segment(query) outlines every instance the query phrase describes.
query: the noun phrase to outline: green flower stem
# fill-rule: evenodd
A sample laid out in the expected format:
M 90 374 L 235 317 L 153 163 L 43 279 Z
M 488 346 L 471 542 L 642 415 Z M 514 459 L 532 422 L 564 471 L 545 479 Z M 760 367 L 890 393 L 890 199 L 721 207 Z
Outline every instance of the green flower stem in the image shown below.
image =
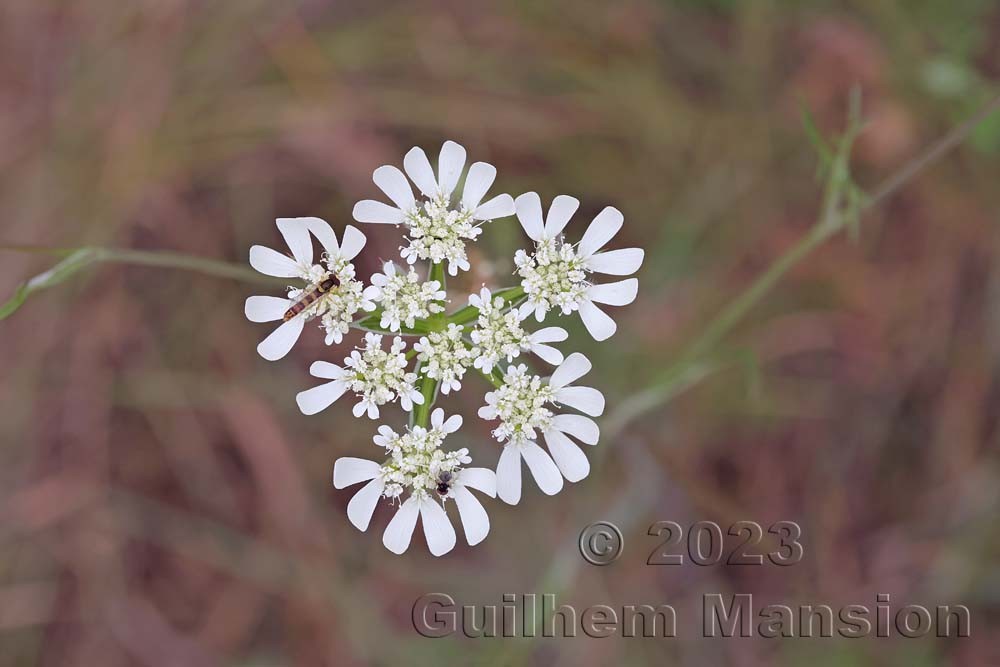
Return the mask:
M 428 428 L 429 424 L 429 417 L 436 399 L 437 391 L 439 384 L 438 380 L 433 379 L 426 376 L 421 376 L 418 385 L 424 400 L 423 404 L 418 405 L 414 405 L 411 421 L 413 425 Z
M 491 373 L 488 374 L 478 369 L 480 375 L 488 381 L 494 388 L 499 388 L 503 385 L 502 378 L 498 378 L 495 374 Z
M 440 285 L 440 290 L 446 290 L 446 274 L 444 264 L 443 262 L 439 262 L 435 263 L 432 263 L 429 270 L 428 281 L 438 281 Z
M 50 254 L 64 258 L 46 271 L 21 284 L 7 302 L 0 304 L 0 320 L 6 318 L 18 309 L 28 297 L 37 292 L 57 285 L 95 264 L 113 263 L 185 270 L 210 276 L 269 285 L 279 285 L 281 281 L 258 273 L 247 267 L 226 262 L 165 251 L 144 251 L 128 249 L 93 247 L 86 246 L 77 248 L 51 248 L 17 245 L 0 245 L 0 250 L 36 254 Z

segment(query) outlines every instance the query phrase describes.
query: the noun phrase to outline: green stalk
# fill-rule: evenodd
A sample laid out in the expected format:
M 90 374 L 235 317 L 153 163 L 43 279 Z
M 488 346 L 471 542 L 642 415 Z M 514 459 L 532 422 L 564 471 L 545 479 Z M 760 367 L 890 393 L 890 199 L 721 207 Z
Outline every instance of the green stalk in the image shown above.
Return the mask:
M 495 388 L 499 388 L 503 385 L 502 378 L 499 378 L 492 372 L 488 374 L 479 369 L 480 375 L 484 378 Z
M 0 320 L 12 315 L 27 298 L 37 292 L 57 285 L 95 264 L 112 263 L 184 270 L 215 277 L 272 285 L 279 284 L 276 280 L 258 273 L 247 267 L 216 260 L 167 251 L 148 251 L 84 246 L 77 248 L 43 248 L 28 246 L 4 245 L 0 249 L 16 252 L 62 255 L 63 259 L 51 268 L 20 285 L 8 301 L 0 305 Z
M 432 410 L 436 397 L 439 384 L 438 380 L 432 379 L 426 376 L 421 376 L 418 385 L 424 400 L 423 404 L 415 405 L 411 416 L 411 424 L 415 426 L 420 426 L 426 428 L 429 426 L 429 416 Z
M 443 262 L 439 262 L 435 263 L 432 263 L 429 270 L 428 281 L 438 281 L 440 285 L 440 290 L 446 290 L 446 274 L 444 264 Z

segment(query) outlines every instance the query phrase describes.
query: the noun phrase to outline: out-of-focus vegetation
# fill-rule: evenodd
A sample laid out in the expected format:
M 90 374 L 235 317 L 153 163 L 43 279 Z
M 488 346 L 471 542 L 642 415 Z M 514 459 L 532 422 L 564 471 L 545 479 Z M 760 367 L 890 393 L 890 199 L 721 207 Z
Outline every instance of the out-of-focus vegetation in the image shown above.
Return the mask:
M 1000 113 L 987 118 L 963 145 L 862 215 L 856 240 L 838 233 L 791 270 L 680 380 L 667 374 L 724 307 L 807 235 L 822 215 L 824 183 L 815 139 L 801 121 L 803 107 L 827 141 L 845 129 L 850 91 L 860 90 L 865 127 L 854 145 L 852 177 L 863 190 L 883 181 L 999 92 L 1000 8 L 986 0 L 759 2 L 302 2 L 147 0 L 128 3 L 7 0 L 0 8 L 0 246 L 128 248 L 133 263 L 94 262 L 53 289 L 32 294 L 0 329 L 0 665 L 643 664 L 986 665 L 1000 661 L 994 636 L 1000 611 L 997 438 L 1000 415 L 1000 166 Z M 493 529 L 485 544 L 434 560 L 418 538 L 404 558 L 385 552 L 379 536 L 390 512 L 379 509 L 368 534 L 357 533 L 343 513 L 351 492 L 332 490 L 329 473 L 337 456 L 369 454 L 373 424 L 352 420 L 346 404 L 307 419 L 294 406 L 311 361 L 339 355 L 310 335 L 281 363 L 265 363 L 254 351 L 263 330 L 243 319 L 243 299 L 261 288 L 218 262 L 243 263 L 252 242 L 279 247 L 275 216 L 318 215 L 342 229 L 356 200 L 376 195 L 370 172 L 418 144 L 432 150 L 450 137 L 499 169 L 497 191 L 576 195 L 583 201 L 576 225 L 611 203 L 627 215 L 617 245 L 646 248 L 638 301 L 619 315 L 619 331 L 609 344 L 594 345 L 573 319 L 573 339 L 594 362 L 593 380 L 608 396 L 609 418 L 591 476 L 550 499 L 531 487 L 519 507 L 489 503 Z M 875 604 L 875 593 L 890 593 L 895 604 L 965 604 L 973 611 L 971 639 L 699 640 L 700 596 L 709 592 L 753 593 L 760 604 Z M 548 592 L 578 607 L 669 602 L 681 616 L 680 639 L 425 639 L 413 632 L 409 613 L 416 597 L 437 590 L 465 604 L 500 604 L 503 593 Z M 644 562 L 658 542 L 645 529 L 657 520 L 798 521 L 805 529 L 803 563 L 789 567 L 648 567 Z M 506 285 L 522 234 L 514 220 L 491 225 L 473 250 L 480 270 L 453 286 Z M 621 524 L 626 553 L 609 568 L 588 567 L 575 552 L 580 528 L 601 518 Z M 0 300 L 57 262 L 49 254 L 3 251 Z M 495 448 L 472 391 L 447 403 L 467 418 L 462 434 L 480 461 L 495 461 Z M 368 227 L 369 245 L 358 266 L 364 277 L 397 252 L 396 230 Z M 161 251 L 206 259 L 180 271 L 148 265 Z M 637 411 L 629 408 L 666 380 L 675 383 Z

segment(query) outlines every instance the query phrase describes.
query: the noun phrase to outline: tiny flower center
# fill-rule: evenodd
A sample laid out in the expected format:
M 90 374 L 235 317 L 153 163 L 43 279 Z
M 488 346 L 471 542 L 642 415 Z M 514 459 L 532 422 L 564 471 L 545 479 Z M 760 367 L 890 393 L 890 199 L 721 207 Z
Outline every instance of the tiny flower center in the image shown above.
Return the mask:
M 553 400 L 554 392 L 549 386 L 543 383 L 540 377 L 528 374 L 525 366 L 521 365 L 513 368 L 509 368 L 505 375 L 503 385 L 497 389 L 490 401 L 493 405 L 501 422 L 500 426 L 494 430 L 494 435 L 499 441 L 508 440 L 515 443 L 534 440 L 536 430 L 546 430 L 551 424 L 553 413 L 545 406 Z
M 446 435 L 443 431 L 415 426 L 402 434 L 390 433 L 383 443 L 388 457 L 380 468 L 380 475 L 384 482 L 383 496 L 393 499 L 399 498 L 405 491 L 416 497 L 426 497 L 433 493 L 439 497 L 447 497 L 461 465 L 469 462 L 468 450 L 464 448 L 446 453 L 441 449 Z
M 417 260 L 429 260 L 436 263 L 446 261 L 455 265 L 467 264 L 465 241 L 474 240 L 480 235 L 481 230 L 472 216 L 472 211 L 463 208 L 451 209 L 449 199 L 443 195 L 437 195 L 415 208 L 407 214 L 405 222 L 409 229 L 409 247 L 403 250 L 403 256 L 411 263 Z
M 579 257 L 572 245 L 555 239 L 545 239 L 537 244 L 534 255 L 521 254 L 516 258 L 517 272 L 522 278 L 522 285 L 528 296 L 528 302 L 536 307 L 542 307 L 545 311 L 558 306 L 566 315 L 577 309 L 588 286 L 586 279 L 587 273 L 583 260 Z

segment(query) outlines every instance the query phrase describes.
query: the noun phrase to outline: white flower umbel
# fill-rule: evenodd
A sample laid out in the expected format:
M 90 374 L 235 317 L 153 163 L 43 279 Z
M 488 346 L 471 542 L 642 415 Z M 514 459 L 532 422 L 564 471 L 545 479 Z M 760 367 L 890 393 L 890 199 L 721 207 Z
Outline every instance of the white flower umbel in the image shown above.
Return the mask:
M 462 338 L 463 333 L 462 328 L 455 324 L 449 324 L 445 331 L 433 332 L 422 338 L 412 346 L 418 351 L 417 358 L 420 362 L 419 373 L 440 382 L 441 393 L 446 394 L 461 389 L 461 380 L 469 366 L 473 361 L 473 353 L 467 346 Z
M 624 218 L 620 211 L 610 206 L 603 209 L 593 220 L 578 244 L 572 245 L 562 240 L 562 232 L 579 205 L 579 200 L 562 194 L 554 199 L 543 222 L 541 201 L 535 192 L 520 195 L 515 202 L 517 216 L 526 233 L 535 243 L 535 251 L 530 254 L 520 249 L 515 256 L 515 266 L 527 298 L 518 311 L 522 319 L 533 313 L 540 322 L 550 310 L 557 308 L 566 316 L 577 310 L 585 326 L 595 340 L 605 340 L 615 333 L 617 326 L 612 318 L 594 304 L 622 306 L 632 302 L 637 294 L 638 281 L 634 278 L 606 284 L 594 284 L 588 279 L 591 273 L 619 276 L 631 275 L 641 267 L 644 254 L 642 249 L 632 248 L 597 252 L 621 230 Z
M 566 434 L 570 434 L 588 444 L 596 444 L 599 433 L 593 421 L 581 415 L 556 414 L 549 406 L 565 405 L 591 416 L 602 415 L 604 407 L 604 397 L 597 389 L 570 385 L 590 370 L 591 364 L 582 354 L 572 353 L 555 371 L 547 383 L 540 377 L 529 373 L 524 365 L 508 367 L 500 387 L 485 396 L 487 405 L 479 409 L 479 417 L 488 420 L 499 419 L 500 424 L 492 433 L 497 440 L 505 443 L 497 468 L 498 496 L 510 504 L 517 504 L 521 496 L 521 458 L 525 460 L 539 488 L 549 496 L 559 492 L 563 485 L 563 477 L 572 482 L 582 480 L 589 472 L 589 463 L 581 450 Z M 547 454 L 536 442 L 538 432 L 542 433 L 550 450 Z
M 318 361 L 313 363 L 310 368 L 311 375 L 331 381 L 299 393 L 295 399 L 302 413 L 309 415 L 315 414 L 329 406 L 349 389 L 361 398 L 352 410 L 355 418 L 367 413 L 368 417 L 374 419 L 379 417 L 379 406 L 392 402 L 398 398 L 402 407 L 409 412 L 415 404 L 423 404 L 424 398 L 415 387 L 416 373 L 406 372 L 405 343 L 400 337 L 394 338 L 388 351 L 382 349 L 382 336 L 368 332 L 365 337 L 365 346 L 363 350 L 355 349 L 346 359 L 343 367 L 328 362 Z
M 474 345 L 472 352 L 475 367 L 488 375 L 502 358 L 509 363 L 519 356 L 522 350 L 529 350 L 547 362 L 555 365 L 562 362 L 563 356 L 560 351 L 545 343 L 564 341 L 568 336 L 567 332 L 559 327 L 548 327 L 529 334 L 523 328 L 517 311 L 507 307 L 504 299 L 499 296 L 493 297 L 489 288 L 483 287 L 479 294 L 469 295 L 469 304 L 479 310 L 475 328 L 471 332 L 470 337 Z
M 470 546 L 484 540 L 490 528 L 489 518 L 472 488 L 516 505 L 522 496 L 522 459 L 542 492 L 551 495 L 589 475 L 590 465 L 583 445 L 596 445 L 601 434 L 593 418 L 604 411 L 604 396 L 594 388 L 574 385 L 592 366 L 579 352 L 565 355 L 553 344 L 568 340 L 565 328 L 530 324 L 529 314 L 541 323 L 548 314 L 579 315 L 593 339 L 604 340 L 615 333 L 616 324 L 600 307 L 631 304 L 638 288 L 635 277 L 600 285 L 599 274 L 627 277 L 640 269 L 644 252 L 637 248 L 603 251 L 624 223 L 622 214 L 611 206 L 600 211 L 575 244 L 562 235 L 580 203 L 572 197 L 558 195 L 545 213 L 538 195 L 530 191 L 515 200 L 505 193 L 484 200 L 496 177 L 496 168 L 480 161 L 467 167 L 465 148 L 450 140 L 442 145 L 435 169 L 420 147 L 406 152 L 402 167 L 382 166 L 374 171 L 373 180 L 392 204 L 371 200 L 358 201 L 353 210 L 355 221 L 403 226 L 402 262 L 387 261 L 367 286 L 357 279 L 352 261 L 365 244 L 365 235 L 348 225 L 340 242 L 329 225 L 318 218 L 278 219 L 277 224 L 291 256 L 255 245 L 249 254 L 252 267 L 268 275 L 296 279 L 286 298 L 254 296 L 246 300 L 246 316 L 255 322 L 282 322 L 257 348 L 265 359 L 280 359 L 296 343 L 306 321 L 315 320 L 325 332 L 326 344 L 339 343 L 351 327 L 367 332 L 363 343 L 339 365 L 317 360 L 309 371 L 323 383 L 298 393 L 296 401 L 303 414 L 318 413 L 349 392 L 356 394 L 355 417 L 379 418 L 382 405 L 398 402 L 409 414 L 409 426 L 401 433 L 382 425 L 373 439 L 384 453 L 379 462 L 350 457 L 338 459 L 333 471 L 336 488 L 363 483 L 346 508 L 351 524 L 366 531 L 381 499 L 397 509 L 384 531 L 383 544 L 396 554 L 407 550 L 419 519 L 432 554 L 441 555 L 453 549 L 457 536 L 447 512 L 453 498 Z M 471 269 L 468 243 L 479 239 L 485 222 L 516 214 L 533 245 L 514 256 L 518 283 L 492 291 L 485 287 L 468 297 L 468 305 L 447 313 L 446 271 L 452 275 Z M 444 440 L 462 424 L 459 416 L 448 418 L 434 404 L 443 396 L 468 389 L 468 370 L 494 387 L 478 415 L 494 422 L 492 435 L 502 445 L 495 471 L 471 467 L 468 449 L 444 450 Z M 528 370 L 528 352 L 555 367 L 550 377 Z M 314 239 L 322 245 L 324 253 L 314 260 Z M 412 350 L 402 341 L 413 335 Z
M 496 491 L 496 480 L 493 471 L 483 468 L 464 468 L 470 461 L 467 448 L 445 453 L 441 448 L 447 435 L 456 431 L 463 424 L 460 416 L 445 417 L 440 407 L 432 413 L 430 429 L 414 425 L 400 435 L 387 426 L 381 426 L 374 442 L 385 449 L 388 458 L 381 465 L 373 461 L 350 457 L 338 459 L 334 467 L 334 486 L 339 489 L 363 482 L 368 482 L 352 498 L 347 509 L 349 519 L 359 530 L 366 531 L 379 499 L 383 497 L 398 503 L 404 494 L 409 494 L 384 531 L 383 543 L 392 553 L 401 554 L 407 550 L 419 515 L 430 552 L 437 557 L 446 554 L 456 545 L 456 534 L 444 508 L 445 503 L 449 498 L 455 501 L 469 546 L 480 543 L 489 533 L 489 517 L 480 502 L 468 489 L 476 489 L 494 498 Z
M 245 315 L 252 322 L 268 322 L 282 320 L 293 305 L 305 294 L 314 294 L 324 282 L 333 277 L 335 284 L 298 313 L 286 320 L 257 346 L 258 353 L 265 359 L 276 360 L 285 356 L 299 338 L 306 321 L 319 317 L 326 332 L 326 343 L 340 342 L 358 310 L 372 311 L 375 306 L 356 277 L 352 261 L 365 245 L 366 237 L 351 225 L 345 228 L 342 243 L 338 243 L 336 236 L 330 225 L 318 218 L 279 218 L 276 223 L 293 256 L 289 257 L 265 246 L 254 245 L 250 250 L 250 265 L 265 275 L 284 278 L 298 278 L 303 285 L 289 287 L 287 298 L 268 296 L 251 296 L 246 300 Z M 318 238 L 325 251 L 319 262 L 314 262 L 313 234 Z
M 373 174 L 374 182 L 396 206 L 392 206 L 375 200 L 362 200 L 355 205 L 353 215 L 355 220 L 366 223 L 382 223 L 406 226 L 409 245 L 402 249 L 402 257 L 412 264 L 419 260 L 429 260 L 435 263 L 447 261 L 449 275 L 470 269 L 465 247 L 466 241 L 474 241 L 481 233 L 480 225 L 489 220 L 514 215 L 514 203 L 510 195 L 500 194 L 483 203 L 483 198 L 496 178 L 496 168 L 489 164 L 479 161 L 470 166 L 460 198 L 455 191 L 463 172 L 466 160 L 466 149 L 451 140 L 442 145 L 438 160 L 438 171 L 436 176 L 424 151 L 416 146 L 405 155 L 403 164 L 406 175 L 396 167 L 388 165 L 377 168 Z M 416 185 L 423 197 L 419 202 L 415 197 L 406 176 Z
M 415 271 L 411 267 L 407 273 L 398 273 L 393 262 L 386 262 L 382 273 L 373 274 L 371 278 L 372 288 L 371 298 L 382 308 L 380 327 L 399 332 L 401 324 L 411 329 L 418 318 L 425 318 L 444 311 L 443 302 L 447 296 L 439 281 L 433 280 L 422 282 Z

